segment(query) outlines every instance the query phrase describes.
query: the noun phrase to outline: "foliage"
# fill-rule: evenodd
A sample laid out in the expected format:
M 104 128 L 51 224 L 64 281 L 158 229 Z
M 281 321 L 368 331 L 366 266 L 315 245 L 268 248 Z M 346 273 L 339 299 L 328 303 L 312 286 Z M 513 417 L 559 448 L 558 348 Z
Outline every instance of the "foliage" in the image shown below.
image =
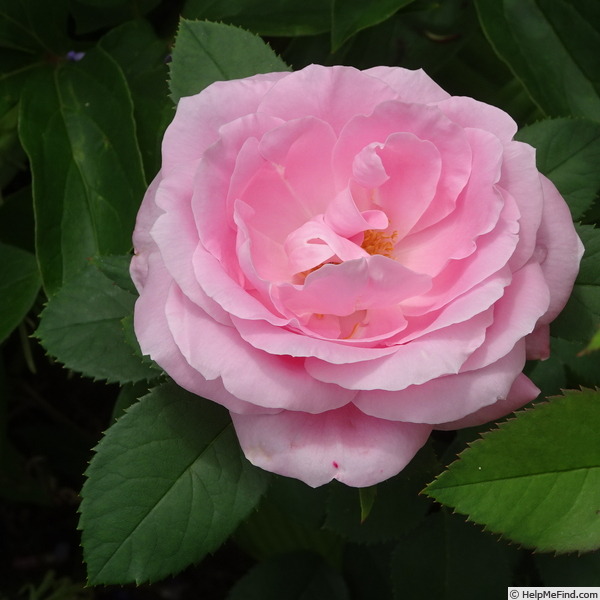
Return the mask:
M 307 1 L 283 0 L 110 0 L 0 0 L 0 401 L 0 496 L 7 507 L 56 505 L 61 485 L 78 491 L 91 448 L 105 429 L 88 468 L 80 507 L 83 550 L 91 585 L 154 582 L 201 560 L 231 538 L 257 563 L 238 582 L 228 581 L 230 599 L 275 597 L 283 584 L 292 598 L 504 597 L 506 585 L 598 585 L 598 554 L 575 555 L 600 548 L 597 512 L 600 496 L 599 392 L 578 386 L 600 386 L 598 359 L 600 316 L 599 223 L 600 89 L 600 5 L 592 0 L 445 0 Z M 496 429 L 436 435 L 408 468 L 392 480 L 360 492 L 335 483 L 315 491 L 298 482 L 269 476 L 250 465 L 240 453 L 227 412 L 167 382 L 157 366 L 141 356 L 131 326 L 136 293 L 128 274 L 132 230 L 139 202 L 160 165 L 160 140 L 178 99 L 218 80 L 305 66 L 311 62 L 368 67 L 381 64 L 423 68 L 452 94 L 469 95 L 507 110 L 522 128 L 517 138 L 537 147 L 538 165 L 566 197 L 587 250 L 572 298 L 553 328 L 553 353 L 548 362 L 530 366 L 528 372 L 549 400 L 519 412 Z M 27 587 L 30 598 L 60 598 L 70 580 L 46 580 L 45 588 Z M 467 516 L 486 530 L 451 514 L 426 496 Z M 101 396 L 103 408 L 92 412 L 90 396 Z M 33 457 L 44 456 L 42 470 L 32 468 Z M 98 381 L 93 384 L 73 376 L 73 372 Z

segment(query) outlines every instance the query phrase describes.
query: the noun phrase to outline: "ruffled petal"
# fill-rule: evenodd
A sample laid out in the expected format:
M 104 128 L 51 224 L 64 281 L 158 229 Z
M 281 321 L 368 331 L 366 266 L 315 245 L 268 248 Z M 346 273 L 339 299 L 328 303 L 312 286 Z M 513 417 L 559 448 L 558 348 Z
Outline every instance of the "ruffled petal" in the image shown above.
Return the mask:
M 540 260 L 540 264 L 551 295 L 548 309 L 540 320 L 540 324 L 548 324 L 558 315 L 565 305 L 569 297 L 579 270 L 579 264 L 584 251 L 583 245 L 574 228 L 568 206 L 561 197 L 553 184 L 545 176 L 540 176 L 544 195 L 544 205 L 541 224 L 538 233 L 536 244 L 536 256 Z
M 432 332 L 405 345 L 397 346 L 394 354 L 386 357 L 358 363 L 334 365 L 313 357 L 306 359 L 306 369 L 314 377 L 322 381 L 339 385 L 354 390 L 379 390 L 396 391 L 404 389 L 411 385 L 418 385 L 445 375 L 458 373 L 466 360 L 484 341 L 486 328 L 492 323 L 492 308 L 477 315 L 468 321 L 449 326 L 441 330 Z
M 540 391 L 529 378 L 522 374 L 519 374 L 506 396 L 500 395 L 495 403 L 484 407 L 473 413 L 461 419 L 451 422 L 436 425 L 434 429 L 446 430 L 450 430 L 476 426 L 499 419 L 522 407 L 527 403 L 532 401 L 539 395 Z
M 265 412 L 277 412 L 277 410 L 266 409 L 244 401 L 228 392 L 224 387 L 220 378 L 209 381 L 205 378 L 185 360 L 174 340 L 167 323 L 165 312 L 165 306 L 170 290 L 175 285 L 166 270 L 158 253 L 154 253 L 148 257 L 149 269 L 145 287 L 135 306 L 134 323 L 137 338 L 143 353 L 148 355 L 171 376 L 178 385 L 193 393 L 210 399 L 221 404 L 229 409 L 240 413 Z
M 426 441 L 432 427 L 424 425 L 386 421 L 365 415 L 351 404 L 338 409 L 318 414 L 286 411 L 273 415 L 243 415 L 232 413 L 232 418 L 239 441 L 246 456 L 254 465 L 275 473 L 300 479 L 312 487 L 317 487 L 335 479 L 354 487 L 371 486 L 395 475 L 402 470 Z
M 262 407 L 318 412 L 343 406 L 354 398 L 356 392 L 315 380 L 306 373 L 302 359 L 285 356 L 274 356 L 255 349 L 241 339 L 236 329 L 216 322 L 194 304 L 175 287 L 170 290 L 164 307 L 170 332 L 181 353 L 192 367 L 208 380 L 220 377 L 226 390 L 238 398 Z
M 506 398 L 513 383 L 525 364 L 525 348 L 523 342 L 519 342 L 510 353 L 496 362 L 476 371 L 470 371 L 433 379 L 422 384 L 411 386 L 399 392 L 389 392 L 381 390 L 361 391 L 353 402 L 365 413 L 384 419 L 410 422 L 435 424 L 457 420 Z

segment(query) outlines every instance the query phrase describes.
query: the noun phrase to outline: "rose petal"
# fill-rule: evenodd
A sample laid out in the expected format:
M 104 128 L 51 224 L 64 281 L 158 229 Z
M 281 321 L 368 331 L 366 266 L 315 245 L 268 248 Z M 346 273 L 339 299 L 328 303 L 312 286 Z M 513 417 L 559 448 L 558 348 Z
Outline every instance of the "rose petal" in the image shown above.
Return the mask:
M 434 424 L 458 420 L 485 407 L 496 403 L 507 396 L 512 385 L 525 364 L 525 353 L 524 344 L 520 341 L 510 353 L 496 362 L 481 369 L 432 379 L 420 385 L 414 385 L 397 392 L 378 390 L 360 392 L 354 402 L 365 413 L 384 419 L 420 423 Z
M 376 66 L 362 72 L 377 78 L 386 83 L 398 94 L 398 99 L 404 102 L 411 102 L 424 103 L 439 102 L 449 98 L 449 94 L 438 85 L 421 69 L 416 70 L 400 69 L 396 67 Z
M 137 216 L 133 237 L 134 254 L 130 266 L 130 274 L 138 292 L 142 293 L 148 274 L 148 263 L 149 255 L 156 250 L 156 244 L 150 234 L 150 230 L 157 219 L 163 212 L 156 204 L 155 199 L 156 192 L 162 180 L 161 172 L 159 172 L 150 185 L 144 197 Z
M 473 427 L 496 420 L 520 408 L 527 403 L 533 400 L 539 395 L 540 391 L 525 375 L 519 374 L 506 396 L 500 396 L 498 400 L 493 404 L 486 406 L 471 414 L 459 420 L 441 424 L 435 426 L 435 429 L 450 430 L 468 427 Z
M 486 328 L 492 323 L 492 309 L 475 316 L 465 323 L 459 323 L 431 333 L 401 346 L 397 346 L 397 351 L 389 356 L 359 363 L 334 365 L 313 357 L 306 359 L 306 370 L 314 377 L 324 382 L 333 383 L 355 390 L 381 390 L 396 391 L 404 389 L 411 385 L 417 385 L 445 375 L 458 373 L 465 361 L 484 341 Z
M 232 413 L 232 418 L 241 446 L 248 460 L 258 467 L 289 477 L 296 477 L 314 488 L 336 479 L 350 486 L 359 487 L 370 486 L 396 475 L 407 464 L 426 441 L 431 430 L 430 426 L 381 420 L 365 415 L 351 404 L 339 409 L 318 414 L 287 411 L 273 415 L 243 415 Z
M 396 97 L 395 93 L 385 82 L 369 76 L 354 68 L 342 66 L 326 67 L 318 65 L 310 65 L 304 69 L 288 74 L 267 93 L 260 104 L 259 111 L 281 118 L 287 121 L 310 115 L 329 123 L 337 134 L 350 118 L 357 114 L 369 114 L 380 102 Z
M 551 294 L 548 310 L 540 320 L 540 325 L 549 323 L 558 315 L 565 305 L 572 290 L 572 283 L 576 278 L 579 268 L 579 264 L 584 251 L 583 245 L 574 228 L 568 207 L 552 183 L 545 176 L 540 176 L 544 195 L 544 203 L 542 219 L 536 243 L 536 255 L 540 257 L 540 263 L 547 284 Z
M 254 76 L 253 78 L 214 83 L 196 95 L 179 99 L 175 118 L 165 132 L 162 148 L 162 173 L 169 174 L 172 167 L 178 171 L 185 163 L 199 159 L 205 150 L 219 138 L 219 129 L 222 125 L 245 115 L 256 113 L 259 104 L 267 92 L 278 81 L 290 75 L 284 71 Z
M 166 301 L 165 311 L 170 332 L 176 344 L 188 363 L 204 377 L 209 380 L 220 377 L 226 390 L 238 398 L 263 407 L 295 410 L 300 409 L 307 412 L 320 412 L 342 406 L 354 399 L 355 392 L 315 380 L 307 375 L 303 365 L 303 359 L 270 355 L 253 348 L 242 340 L 235 329 L 216 322 L 194 304 L 175 287 L 171 289 Z M 203 339 L 199 341 L 198 332 L 202 332 Z M 247 366 L 241 370 L 240 365 Z
M 134 324 L 136 335 L 143 353 L 148 355 L 167 372 L 176 383 L 191 392 L 217 402 L 229 409 L 240 413 L 267 412 L 277 412 L 277 410 L 265 409 L 244 401 L 229 393 L 223 386 L 220 377 L 208 382 L 197 370 L 190 366 L 181 353 L 174 341 L 168 326 L 165 314 L 165 304 L 170 290 L 174 285 L 157 252 L 148 256 L 149 271 L 143 293 L 135 303 Z

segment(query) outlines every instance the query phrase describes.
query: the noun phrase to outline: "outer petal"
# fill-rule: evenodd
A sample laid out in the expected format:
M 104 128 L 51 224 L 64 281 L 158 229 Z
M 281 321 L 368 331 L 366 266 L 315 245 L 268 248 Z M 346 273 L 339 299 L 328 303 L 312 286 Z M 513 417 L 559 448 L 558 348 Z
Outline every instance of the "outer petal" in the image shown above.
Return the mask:
M 287 120 L 291 120 L 310 115 L 328 122 L 337 133 L 348 120 L 357 114 L 368 114 L 380 103 L 386 100 L 395 98 L 396 94 L 384 81 L 369 76 L 354 68 L 342 66 L 326 67 L 315 65 L 310 65 L 304 69 L 291 73 L 272 88 L 260 104 L 259 111 Z
M 276 72 L 244 79 L 213 83 L 198 94 L 193 96 L 181 98 L 178 104 L 176 115 L 171 124 L 166 130 L 162 145 L 163 171 L 169 172 L 172 167 L 178 168 L 189 161 L 198 159 L 206 149 L 218 139 L 218 131 L 221 126 L 242 116 L 255 113 L 259 103 L 276 82 L 291 75 L 286 72 Z
M 463 418 L 456 421 L 436 425 L 434 429 L 449 430 L 477 426 L 500 418 L 520 408 L 525 404 L 533 400 L 539 395 L 540 391 L 525 375 L 519 374 L 512 386 L 507 396 L 502 396 L 493 404 L 486 406 L 471 414 Z
M 525 364 L 525 352 L 524 343 L 520 342 L 509 354 L 493 364 L 481 369 L 433 379 L 421 385 L 415 385 L 398 392 L 390 392 L 378 390 L 360 392 L 354 402 L 363 412 L 385 419 L 432 424 L 460 419 L 485 407 L 496 403 L 507 396 L 512 385 Z
M 150 235 L 150 230 L 157 219 L 164 211 L 156 205 L 155 198 L 156 192 L 161 182 L 162 178 L 161 172 L 159 172 L 147 190 L 137 216 L 135 228 L 133 234 L 134 255 L 130 265 L 130 274 L 139 293 L 142 290 L 148 275 L 148 259 L 151 253 L 156 250 L 156 244 Z
M 168 326 L 165 314 L 165 303 L 173 283 L 157 252 L 148 257 L 149 270 L 144 289 L 136 303 L 134 317 L 135 331 L 143 353 L 149 355 L 182 387 L 193 393 L 210 399 L 221 404 L 227 408 L 242 413 L 259 411 L 263 413 L 268 410 L 243 401 L 229 393 L 224 387 L 220 378 L 208 381 L 195 369 L 190 366 L 175 343 Z
M 573 284 L 579 270 L 579 264 L 584 251 L 583 244 L 575 232 L 568 207 L 552 183 L 545 177 L 540 175 L 544 197 L 544 205 L 541 223 L 536 244 L 536 255 L 539 259 L 547 283 L 551 293 L 550 306 L 540 321 L 540 325 L 550 323 L 560 312 L 566 303 L 572 290 Z
M 165 310 L 170 331 L 177 346 L 190 365 L 209 381 L 220 376 L 226 389 L 236 397 L 260 406 L 275 408 L 318 412 L 343 406 L 354 398 L 356 392 L 315 380 L 306 373 L 302 359 L 285 356 L 273 356 L 252 347 L 242 340 L 235 328 L 218 323 L 193 303 L 175 287 L 170 290 Z
M 404 102 L 425 103 L 438 102 L 443 100 L 449 98 L 449 94 L 434 82 L 422 69 L 412 70 L 394 67 L 380 66 L 364 70 L 364 73 L 377 78 L 387 83 L 398 95 L 398 99 Z
M 424 425 L 387 421 L 364 415 L 352 404 L 339 409 L 319 414 L 286 411 L 273 415 L 243 415 L 232 413 L 233 422 L 244 453 L 253 464 L 272 472 L 300 479 L 314 488 L 336 479 L 350 486 L 363 487 L 373 485 L 395 475 L 404 468 L 427 439 L 432 427 Z

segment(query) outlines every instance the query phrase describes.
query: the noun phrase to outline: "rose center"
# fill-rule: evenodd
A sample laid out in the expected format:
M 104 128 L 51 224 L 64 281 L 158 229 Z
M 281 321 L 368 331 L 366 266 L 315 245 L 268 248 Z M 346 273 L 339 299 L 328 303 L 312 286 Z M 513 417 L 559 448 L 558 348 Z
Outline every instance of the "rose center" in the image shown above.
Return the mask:
M 394 231 L 390 234 L 376 230 L 364 230 L 364 238 L 361 247 L 371 255 L 379 254 L 393 259 L 393 253 L 395 245 L 398 239 L 398 231 Z

